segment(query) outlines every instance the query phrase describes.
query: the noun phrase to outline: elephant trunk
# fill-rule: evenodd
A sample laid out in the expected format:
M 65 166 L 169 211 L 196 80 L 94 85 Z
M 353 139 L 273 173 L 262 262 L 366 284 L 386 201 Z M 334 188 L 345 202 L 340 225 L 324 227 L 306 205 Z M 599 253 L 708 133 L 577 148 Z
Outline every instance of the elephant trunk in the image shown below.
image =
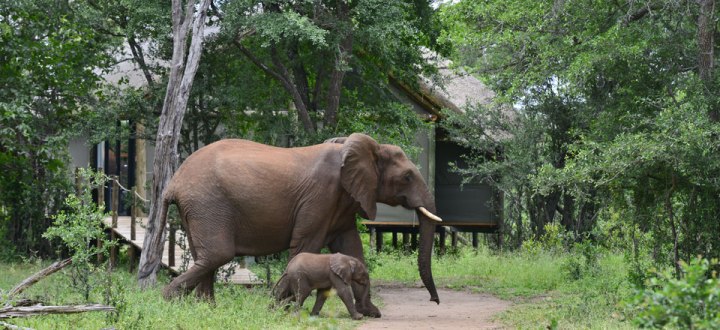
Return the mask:
M 432 219 L 418 208 L 416 212 L 420 221 L 420 237 L 418 257 L 418 266 L 421 279 L 431 296 L 430 300 L 439 304 L 439 299 L 432 274 L 431 264 L 431 260 L 433 248 L 436 220 Z M 435 203 L 434 202 L 426 204 L 426 209 L 433 214 L 436 212 Z

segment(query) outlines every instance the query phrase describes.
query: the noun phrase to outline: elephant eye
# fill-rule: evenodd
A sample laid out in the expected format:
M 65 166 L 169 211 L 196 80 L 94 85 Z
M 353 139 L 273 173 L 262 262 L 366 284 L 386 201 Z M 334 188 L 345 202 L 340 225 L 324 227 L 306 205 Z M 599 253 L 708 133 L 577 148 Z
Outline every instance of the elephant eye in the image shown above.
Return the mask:
M 412 173 L 410 172 L 406 172 L 403 177 L 404 181 L 406 182 L 410 182 L 412 179 Z

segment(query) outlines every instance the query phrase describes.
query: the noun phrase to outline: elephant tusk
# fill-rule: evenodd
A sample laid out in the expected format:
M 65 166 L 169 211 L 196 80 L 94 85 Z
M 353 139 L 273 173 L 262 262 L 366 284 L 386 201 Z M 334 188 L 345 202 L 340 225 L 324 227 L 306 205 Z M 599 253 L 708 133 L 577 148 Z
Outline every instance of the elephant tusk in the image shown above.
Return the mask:
M 417 208 L 420 211 L 428 218 L 437 222 L 442 222 L 442 219 L 436 215 L 432 213 L 425 208 L 421 206 Z

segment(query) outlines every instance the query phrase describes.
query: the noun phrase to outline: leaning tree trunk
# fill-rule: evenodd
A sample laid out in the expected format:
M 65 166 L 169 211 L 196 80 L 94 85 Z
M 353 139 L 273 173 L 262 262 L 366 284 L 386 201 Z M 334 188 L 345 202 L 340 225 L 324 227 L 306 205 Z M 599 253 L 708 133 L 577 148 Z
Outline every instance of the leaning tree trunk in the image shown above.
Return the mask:
M 173 175 L 178 163 L 177 147 L 183 120 L 190 92 L 198 66 L 203 44 L 206 13 L 212 0 L 201 0 L 201 5 L 193 23 L 195 1 L 188 1 L 183 14 L 181 0 L 172 0 L 173 41 L 173 52 L 170 75 L 156 139 L 155 159 L 153 165 L 153 177 L 151 207 L 138 272 L 138 279 L 140 287 L 144 288 L 156 284 L 156 273 L 160 265 L 163 250 L 164 230 L 159 223 L 161 218 L 162 202 L 162 194 Z M 191 22 L 193 21 L 191 43 L 187 58 L 185 58 L 186 44 Z

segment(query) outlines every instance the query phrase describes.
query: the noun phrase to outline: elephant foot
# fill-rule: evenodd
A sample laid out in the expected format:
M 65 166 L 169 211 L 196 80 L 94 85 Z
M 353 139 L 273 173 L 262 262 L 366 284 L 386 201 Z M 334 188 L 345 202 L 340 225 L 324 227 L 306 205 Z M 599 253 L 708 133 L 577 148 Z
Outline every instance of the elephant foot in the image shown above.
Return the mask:
M 168 286 L 164 287 L 163 292 L 162 294 L 164 299 L 169 301 L 179 297 L 180 295 L 178 288 L 175 287 L 171 285 L 166 285 Z
M 353 313 L 351 316 L 353 320 L 361 320 L 363 318 L 363 314 L 359 313 Z
M 370 305 L 370 306 L 362 308 L 358 308 L 358 312 L 365 316 L 376 318 L 380 318 L 381 317 L 381 313 L 377 307 L 371 304 Z

